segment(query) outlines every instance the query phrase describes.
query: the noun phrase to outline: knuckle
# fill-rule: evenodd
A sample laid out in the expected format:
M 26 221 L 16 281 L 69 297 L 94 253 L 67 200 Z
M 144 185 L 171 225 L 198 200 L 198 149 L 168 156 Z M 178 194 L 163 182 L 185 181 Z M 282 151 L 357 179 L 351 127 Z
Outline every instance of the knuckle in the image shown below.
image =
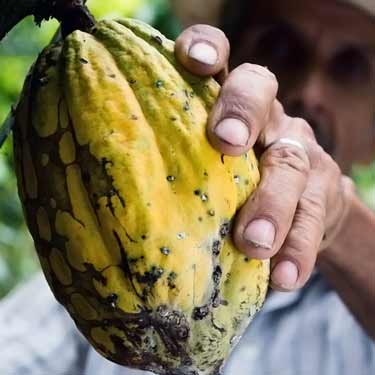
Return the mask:
M 343 187 L 343 190 L 352 195 L 356 194 L 356 186 L 353 180 L 347 176 L 343 175 L 341 175 L 341 183 Z
M 230 82 L 229 79 L 224 85 L 222 93 L 220 96 L 220 104 L 221 112 L 225 114 L 226 117 L 232 117 L 240 119 L 249 124 L 255 125 L 261 120 L 264 109 L 264 98 L 260 95 L 255 95 L 243 89 L 238 81 L 234 81 Z
M 262 156 L 261 161 L 263 167 L 275 167 L 280 169 L 293 170 L 307 177 L 308 173 L 309 175 L 310 167 L 309 162 L 304 151 L 296 147 L 291 147 L 287 145 L 275 144 L 268 149 Z
M 298 130 L 298 132 L 302 133 L 302 136 L 310 140 L 316 141 L 315 140 L 315 136 L 314 132 L 312 128 L 307 121 L 302 118 L 296 117 L 292 118 L 291 119 L 291 125 L 293 129 Z
M 325 199 L 323 193 L 319 190 L 314 191 L 310 191 L 309 194 L 305 194 L 301 199 L 298 205 L 298 212 L 296 213 L 296 217 L 300 217 L 301 226 L 306 226 L 305 230 L 311 230 L 311 226 L 318 228 L 322 233 L 324 230 L 324 223 L 326 215 L 326 208 Z
M 276 117 L 280 118 L 282 116 L 286 116 L 284 108 L 280 101 L 276 100 L 275 100 L 273 104 L 274 106 L 274 113 Z
M 261 78 L 266 83 L 270 90 L 276 94 L 278 90 L 278 82 L 275 75 L 269 70 L 266 68 L 262 66 L 255 64 L 247 63 L 243 63 L 243 64 L 239 66 L 238 70 L 242 71 L 252 76 L 257 76 Z

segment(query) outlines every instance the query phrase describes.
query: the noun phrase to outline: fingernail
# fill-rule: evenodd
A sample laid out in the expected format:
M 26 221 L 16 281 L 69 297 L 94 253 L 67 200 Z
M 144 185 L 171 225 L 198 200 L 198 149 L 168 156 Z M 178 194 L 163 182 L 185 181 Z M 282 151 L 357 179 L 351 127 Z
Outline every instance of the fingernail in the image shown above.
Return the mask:
M 245 230 L 244 235 L 244 239 L 252 245 L 256 247 L 259 247 L 271 250 L 275 239 L 275 233 L 276 233 L 274 225 L 270 221 L 262 219 L 258 219 L 250 223 Z
M 274 267 L 271 278 L 273 283 L 278 286 L 284 289 L 293 289 L 298 279 L 298 273 L 299 275 L 298 269 L 294 263 L 290 261 L 282 261 Z
M 193 44 L 190 48 L 188 53 L 189 57 L 199 62 L 207 65 L 211 65 L 211 66 L 216 64 L 218 60 L 218 54 L 215 48 L 212 46 L 206 43 L 202 42 L 198 42 L 198 43 Z
M 223 120 L 217 125 L 215 129 L 215 133 L 219 138 L 228 143 L 234 146 L 244 146 L 247 144 L 249 137 L 249 131 L 247 125 L 241 121 L 237 119 L 232 118 L 228 118 Z

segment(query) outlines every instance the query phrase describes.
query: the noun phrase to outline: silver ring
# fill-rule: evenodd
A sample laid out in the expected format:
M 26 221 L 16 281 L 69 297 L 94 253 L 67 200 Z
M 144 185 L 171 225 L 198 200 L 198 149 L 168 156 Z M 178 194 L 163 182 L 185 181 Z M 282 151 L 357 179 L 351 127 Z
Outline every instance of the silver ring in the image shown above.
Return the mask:
M 301 142 L 298 141 L 290 138 L 281 138 L 271 143 L 267 148 L 269 148 L 274 145 L 279 143 L 287 145 L 291 145 L 299 148 L 305 152 L 307 153 L 307 151 L 306 149 Z

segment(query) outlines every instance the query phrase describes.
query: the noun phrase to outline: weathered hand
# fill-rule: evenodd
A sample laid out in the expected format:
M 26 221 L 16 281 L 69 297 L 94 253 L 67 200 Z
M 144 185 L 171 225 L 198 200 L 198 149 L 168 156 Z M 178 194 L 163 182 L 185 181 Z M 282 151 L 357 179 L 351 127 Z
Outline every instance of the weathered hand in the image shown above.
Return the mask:
M 312 129 L 304 119 L 288 117 L 285 113 L 283 107 L 277 99 L 278 84 L 274 75 L 264 67 L 251 64 L 243 64 L 228 74 L 229 43 L 221 30 L 205 25 L 195 25 L 184 31 L 176 41 L 176 56 L 187 69 L 198 75 L 213 75 L 219 78 L 222 84 L 221 94 L 210 116 L 207 130 L 210 141 L 214 147 L 224 154 L 235 156 L 241 155 L 254 146 L 260 151 L 261 182 L 258 188 L 239 212 L 233 231 L 234 240 L 238 248 L 251 257 L 261 259 L 272 258 L 271 284 L 275 290 L 289 291 L 302 287 L 312 273 L 318 253 L 326 248 L 336 236 L 346 215 L 353 187 L 351 180 L 343 175 L 335 162 L 317 143 Z

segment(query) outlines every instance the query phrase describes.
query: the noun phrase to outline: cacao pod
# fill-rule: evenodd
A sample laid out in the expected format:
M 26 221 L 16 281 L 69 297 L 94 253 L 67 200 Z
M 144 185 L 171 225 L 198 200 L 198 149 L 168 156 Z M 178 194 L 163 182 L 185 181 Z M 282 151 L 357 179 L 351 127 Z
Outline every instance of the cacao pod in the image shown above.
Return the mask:
M 263 303 L 268 285 L 269 262 L 247 258 L 234 247 L 229 232 L 234 215 L 255 188 L 260 177 L 253 151 L 242 157 L 225 157 L 212 148 L 206 137 L 207 116 L 219 93 L 219 85 L 212 79 L 196 78 L 185 71 L 174 58 L 174 43 L 149 26 L 137 21 L 128 19 L 119 21 L 100 21 L 91 33 L 75 31 L 64 40 L 50 45 L 42 52 L 28 77 L 16 112 L 15 155 L 19 192 L 29 229 L 33 237 L 44 274 L 56 298 L 68 311 L 78 328 L 98 352 L 117 364 L 169 375 L 216 374 L 253 316 Z

